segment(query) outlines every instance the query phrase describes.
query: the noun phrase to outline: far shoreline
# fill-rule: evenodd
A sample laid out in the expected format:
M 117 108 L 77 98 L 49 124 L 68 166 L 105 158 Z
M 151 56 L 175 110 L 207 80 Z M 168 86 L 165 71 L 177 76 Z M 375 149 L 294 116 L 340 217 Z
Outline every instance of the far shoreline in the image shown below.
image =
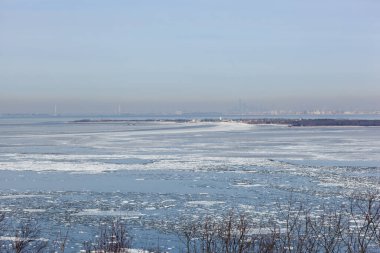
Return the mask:
M 250 119 L 199 119 L 180 119 L 145 119 L 141 120 L 131 119 L 83 119 L 70 121 L 67 123 L 80 124 L 103 123 L 125 123 L 130 124 L 134 122 L 162 122 L 185 123 L 206 122 L 210 123 L 223 122 L 227 122 L 244 123 L 254 125 L 283 125 L 291 127 L 307 127 L 330 126 L 380 126 L 380 120 L 349 119 L 332 119 L 328 118 L 324 119 L 296 119 L 274 118 Z

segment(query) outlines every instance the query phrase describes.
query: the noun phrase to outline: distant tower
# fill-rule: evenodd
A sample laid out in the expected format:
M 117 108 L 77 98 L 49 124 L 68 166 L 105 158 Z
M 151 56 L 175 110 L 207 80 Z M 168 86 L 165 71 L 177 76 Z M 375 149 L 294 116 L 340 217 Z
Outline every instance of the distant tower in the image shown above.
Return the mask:
M 54 108 L 54 116 L 57 116 L 57 105 L 55 103 Z
M 121 105 L 119 103 L 118 108 L 118 115 L 121 115 Z

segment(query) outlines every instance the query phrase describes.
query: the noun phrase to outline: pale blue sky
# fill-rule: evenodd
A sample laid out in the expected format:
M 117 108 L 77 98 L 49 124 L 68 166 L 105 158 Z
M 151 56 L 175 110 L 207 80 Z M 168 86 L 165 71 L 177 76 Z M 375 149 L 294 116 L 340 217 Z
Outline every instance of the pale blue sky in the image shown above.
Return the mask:
M 240 98 L 250 110 L 285 109 L 301 110 L 314 108 L 329 109 L 364 109 L 380 110 L 380 0 L 320 0 L 316 1 L 294 0 L 243 1 L 209 0 L 118 0 L 0 0 L 0 112 L 50 112 L 56 103 L 62 113 L 89 112 L 113 113 L 120 103 L 124 112 L 227 111 L 233 110 Z

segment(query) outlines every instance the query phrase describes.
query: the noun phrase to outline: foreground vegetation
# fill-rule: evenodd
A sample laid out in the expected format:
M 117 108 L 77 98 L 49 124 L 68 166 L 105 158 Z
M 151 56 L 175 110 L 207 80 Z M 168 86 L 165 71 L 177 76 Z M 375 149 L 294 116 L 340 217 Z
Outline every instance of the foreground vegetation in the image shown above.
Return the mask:
M 334 209 L 323 207 L 318 210 L 314 210 L 308 207 L 306 203 L 300 203 L 291 199 L 287 205 L 279 205 L 275 216 L 266 220 L 252 216 L 248 213 L 237 212 L 232 209 L 223 216 L 211 216 L 189 221 L 185 219 L 180 223 L 172 226 L 172 231 L 166 231 L 177 236 L 181 244 L 178 251 L 189 253 L 218 253 L 279 252 L 289 253 L 294 252 L 304 253 L 321 252 L 350 252 L 355 253 L 380 252 L 380 194 L 368 193 L 361 195 L 352 195 L 348 204 Z M 61 233 L 59 237 L 53 240 L 41 239 L 42 231 L 36 222 L 24 221 L 14 228 L 14 224 L 10 224 L 9 218 L 4 214 L 0 214 L 0 252 L 32 253 L 45 252 L 70 252 L 67 248 L 67 240 L 69 232 Z M 100 227 L 97 235 L 83 242 L 83 252 L 127 252 L 133 245 L 133 241 L 126 227 L 119 219 Z M 161 250 L 150 250 L 150 252 L 157 252 Z

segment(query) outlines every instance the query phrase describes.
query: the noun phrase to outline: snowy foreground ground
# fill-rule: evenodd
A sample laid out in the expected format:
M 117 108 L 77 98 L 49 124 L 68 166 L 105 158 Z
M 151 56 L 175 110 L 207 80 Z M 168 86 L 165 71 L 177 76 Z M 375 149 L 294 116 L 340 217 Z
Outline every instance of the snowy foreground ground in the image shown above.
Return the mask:
M 190 220 L 207 215 L 217 216 L 233 208 L 250 214 L 257 218 L 275 216 L 277 204 L 286 203 L 290 197 L 308 203 L 316 213 L 324 206 L 345 204 L 350 193 L 380 191 L 380 127 L 292 127 L 269 125 L 264 126 L 225 122 L 207 123 L 187 123 L 161 122 L 99 123 L 35 122 L 3 122 L 0 127 L 0 211 L 19 219 L 30 217 L 39 221 L 52 238 L 65 228 L 70 230 L 69 246 L 72 252 L 79 251 L 84 239 L 97 232 L 98 225 L 108 219 L 122 219 L 130 226 L 135 248 L 147 248 L 159 245 L 164 251 L 177 252 L 182 244 L 168 232 L 177 223 L 184 219 Z

